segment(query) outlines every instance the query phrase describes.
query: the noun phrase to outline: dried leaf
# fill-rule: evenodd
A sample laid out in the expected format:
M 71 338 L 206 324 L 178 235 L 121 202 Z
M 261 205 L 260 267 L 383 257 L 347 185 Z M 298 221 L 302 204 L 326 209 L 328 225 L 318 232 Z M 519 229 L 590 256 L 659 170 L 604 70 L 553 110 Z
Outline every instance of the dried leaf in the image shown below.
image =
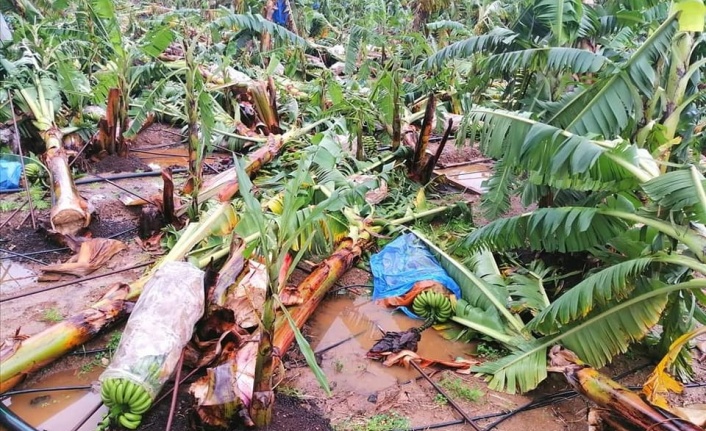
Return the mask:
M 259 321 L 258 315 L 264 303 L 266 290 L 268 286 L 268 277 L 265 265 L 253 260 L 249 260 L 242 276 L 235 286 L 231 287 L 227 292 L 224 307 L 233 310 L 235 321 L 238 325 L 244 328 L 250 328 L 258 325 Z
M 61 273 L 82 276 L 88 275 L 101 267 L 117 253 L 127 248 L 125 244 L 117 240 L 101 238 L 93 238 L 83 242 L 78 253 L 70 258 L 67 262 L 62 264 L 48 265 L 42 268 L 43 273 Z
M 683 335 L 673 342 L 664 358 L 659 362 L 643 387 L 643 392 L 649 401 L 665 409 L 669 409 L 669 405 L 665 396 L 670 392 L 681 393 L 683 389 L 682 384 L 668 374 L 667 370 L 676 358 L 679 353 L 690 340 L 702 334 L 706 334 L 706 327 L 702 327 Z
M 20 328 L 18 328 L 14 335 L 10 336 L 1 343 L 0 344 L 0 362 L 13 355 L 17 350 L 25 339 L 29 338 L 29 336 L 20 334 Z
M 706 404 L 696 404 L 682 407 L 675 407 L 674 410 L 678 415 L 690 421 L 699 426 L 704 427 L 706 426 Z
M 441 367 L 454 370 L 456 372 L 462 374 L 471 374 L 471 368 L 480 362 L 463 358 L 457 358 L 453 361 L 444 361 L 425 358 L 409 350 L 404 350 L 395 354 L 391 354 L 383 363 L 384 366 L 402 365 L 409 368 L 409 362 L 413 361 L 418 364 L 421 368 L 425 368 L 433 366 Z

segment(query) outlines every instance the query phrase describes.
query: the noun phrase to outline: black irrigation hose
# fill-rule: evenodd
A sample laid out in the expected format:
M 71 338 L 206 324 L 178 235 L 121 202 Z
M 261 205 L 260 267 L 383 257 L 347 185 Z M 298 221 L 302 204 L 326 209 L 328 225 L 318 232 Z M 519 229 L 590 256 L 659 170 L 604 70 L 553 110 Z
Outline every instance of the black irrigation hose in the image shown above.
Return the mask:
M 521 406 L 508 412 L 500 412 L 476 416 L 470 418 L 475 421 L 494 418 L 502 416 L 500 419 L 486 426 L 483 431 L 489 431 L 511 417 L 519 413 L 550 405 L 559 401 L 565 401 L 580 396 L 577 392 L 572 389 L 550 394 Z M 465 419 L 459 419 L 457 420 L 405 429 L 404 431 L 421 431 L 429 429 L 435 429 L 467 423 Z M 614 377 L 615 381 L 650 365 L 650 363 L 646 363 L 620 374 Z M 695 388 L 706 387 L 706 382 L 685 384 L 684 388 Z M 643 386 L 629 386 L 628 389 L 633 390 L 640 390 Z
M 111 350 L 108 348 L 95 348 L 97 349 L 80 350 L 76 350 L 69 353 L 68 354 L 73 356 L 88 355 L 97 353 L 101 353 Z
M 0 402 L 0 425 L 4 426 L 9 431 L 37 431 L 36 429 L 27 423 L 8 408 L 4 403 Z M 10 396 L 33 393 L 60 391 L 77 390 L 90 390 L 92 386 L 65 386 L 63 387 L 39 388 L 11 391 L 10 391 L 0 395 L 0 401 L 1 401 Z M 82 426 L 90 417 L 89 415 L 78 427 Z M 92 416 L 102 404 L 99 405 L 90 415 Z
M 153 176 L 160 176 L 162 171 L 148 171 L 146 172 L 138 172 L 118 174 L 107 177 L 96 177 L 82 178 L 73 182 L 77 185 L 100 182 L 104 182 L 107 180 L 117 180 L 133 178 L 139 178 Z M 21 187 L 16 189 L 6 189 L 0 190 L 0 194 L 4 194 L 15 193 L 25 191 Z M 172 170 L 172 174 L 175 174 L 187 172 L 187 168 L 180 168 Z
M 46 250 L 42 250 L 33 252 L 21 253 L 12 252 L 8 250 L 4 249 L 0 249 L 0 253 L 6 253 L 14 255 L 12 256 L 0 256 L 0 260 L 8 259 L 12 259 L 13 257 L 24 258 L 35 261 L 42 264 L 47 265 L 43 262 L 32 258 L 28 256 L 30 256 L 55 252 L 62 252 L 70 249 L 67 247 L 59 248 Z M 106 238 L 112 239 L 123 235 L 130 232 L 138 229 L 138 227 L 134 227 L 127 229 L 111 235 Z
M 2 403 L 0 403 L 0 425 L 4 426 L 9 431 L 38 431 L 23 420 Z
M 101 274 L 86 276 L 56 285 L 32 290 L 8 296 L 0 299 L 0 304 L 9 301 L 45 292 L 56 289 L 65 287 L 99 278 L 105 277 L 140 268 L 153 264 L 156 261 L 147 261 L 149 262 L 142 263 Z
M 35 393 L 48 392 L 62 391 L 79 390 L 89 390 L 93 387 L 89 385 L 83 385 L 81 386 L 65 386 L 45 388 L 35 388 L 19 390 L 11 391 L 6 392 L 0 395 L 0 400 L 3 400 L 8 397 L 18 395 Z

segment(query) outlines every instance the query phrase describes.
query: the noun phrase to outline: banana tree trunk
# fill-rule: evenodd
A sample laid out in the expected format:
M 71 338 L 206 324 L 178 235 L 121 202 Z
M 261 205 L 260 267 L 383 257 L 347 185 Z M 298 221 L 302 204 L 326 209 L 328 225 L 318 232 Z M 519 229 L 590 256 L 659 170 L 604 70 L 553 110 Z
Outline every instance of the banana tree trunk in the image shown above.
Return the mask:
M 100 332 L 108 328 L 132 310 L 126 306 L 125 301 L 135 301 L 140 295 L 145 284 L 159 267 L 166 262 L 182 260 L 186 254 L 198 243 L 208 236 L 224 236 L 230 234 L 240 218 L 233 216 L 233 205 L 224 204 L 205 215 L 201 222 L 191 224 L 186 228 L 178 242 L 164 258 L 141 278 L 128 284 L 122 284 L 115 286 L 100 300 L 85 310 L 70 318 L 26 339 L 19 337 L 16 344 L 9 348 L 4 346 L 0 354 L 0 393 L 7 391 L 23 380 L 26 375 L 38 370 L 91 339 Z
M 275 322 L 274 302 L 272 297 L 268 297 L 264 305 L 262 319 L 263 323 L 260 327 L 260 340 L 256 365 L 253 395 L 250 410 L 251 417 L 256 426 L 261 427 L 268 425 L 271 421 L 274 402 L 274 392 L 272 387 L 273 373 L 273 352 L 277 352 L 281 355 L 287 351 L 295 337 L 294 331 L 285 317 L 281 314 Z M 306 321 L 314 312 L 327 292 L 343 274 L 349 270 L 362 253 L 362 246 L 350 239 L 345 239 L 332 255 L 317 266 L 307 278 L 298 285 L 297 290 L 305 302 L 290 311 L 293 320 L 298 328 L 302 327 Z M 274 326 L 274 338 L 270 330 Z
M 260 48 L 261 54 L 267 54 L 271 49 L 272 42 L 271 40 L 271 36 L 268 31 L 263 31 L 261 35 L 261 43 Z M 264 7 L 263 14 L 264 18 L 269 21 L 272 21 L 276 5 L 274 0 L 267 0 Z
M 356 241 L 349 239 L 343 240 L 335 252 L 328 258 L 322 262 L 299 284 L 297 291 L 304 300 L 303 304 L 290 309 L 291 317 L 300 329 L 316 309 L 330 288 L 352 267 L 368 244 L 369 238 L 362 237 Z M 279 315 L 276 321 L 273 343 L 274 348 L 282 355 L 288 350 L 294 340 L 295 335 L 284 316 Z
M 271 289 L 267 289 L 267 294 L 261 317 L 261 324 L 259 327 L 259 336 L 258 347 L 255 366 L 253 391 L 250 408 L 250 416 L 255 426 L 260 428 L 265 427 L 271 423 L 272 419 L 272 412 L 275 399 L 273 387 L 273 373 L 274 369 L 273 354 L 273 330 L 275 322 L 274 300 L 271 293 Z
M 136 288 L 135 282 L 131 285 L 119 283 L 112 286 L 106 294 L 96 303 L 68 319 L 56 324 L 37 334 L 25 340 L 19 341 L 19 345 L 12 349 L 7 358 L 3 357 L 0 368 L 0 393 L 7 391 L 23 380 L 27 375 L 37 371 L 58 358 L 89 340 L 103 329 L 127 316 L 129 312 L 128 300 L 131 290 Z
M 427 151 L 429 140 L 433 127 L 433 123 L 434 113 L 436 105 L 435 101 L 435 97 L 433 93 L 431 93 L 428 99 L 418 140 L 416 144 L 411 169 L 412 177 L 418 180 L 423 179 L 423 174 L 429 159 Z
M 271 134 L 265 138 L 265 142 L 263 146 L 259 148 L 249 155 L 246 163 L 245 170 L 248 175 L 252 177 L 266 164 L 273 160 L 279 153 L 286 143 L 306 134 L 317 127 L 325 121 L 320 120 L 299 129 L 293 130 L 281 135 Z M 229 201 L 239 190 L 239 186 L 236 173 L 235 168 L 231 168 L 211 178 L 204 183 L 199 195 L 199 201 L 202 202 L 215 196 L 221 202 Z M 176 214 L 182 215 L 186 209 L 182 208 Z
M 577 392 L 607 411 L 602 416 L 604 420 L 615 427 L 630 430 L 677 431 L 704 431 L 700 427 L 665 410 L 651 404 L 638 395 L 589 366 L 581 362 L 573 352 L 561 349 L 557 346 L 549 353 L 552 366 L 549 370 L 563 373 L 567 381 Z
M 63 234 L 76 234 L 79 230 L 88 226 L 91 218 L 86 201 L 80 197 L 74 184 L 66 153 L 62 144 L 62 133 L 58 128 L 52 127 L 41 133 L 47 149 L 43 155 L 43 160 L 51 175 L 52 185 L 56 201 L 51 209 L 50 220 L 53 229 Z

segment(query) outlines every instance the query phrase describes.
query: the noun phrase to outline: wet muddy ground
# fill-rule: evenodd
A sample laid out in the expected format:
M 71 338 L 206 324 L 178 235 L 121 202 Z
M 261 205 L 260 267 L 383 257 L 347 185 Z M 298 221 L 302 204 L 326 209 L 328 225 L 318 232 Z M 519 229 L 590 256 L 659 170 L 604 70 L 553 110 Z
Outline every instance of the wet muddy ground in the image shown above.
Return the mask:
M 327 397 L 295 348 L 283 358 L 287 370 L 279 380 L 275 419 L 270 430 L 373 430 L 372 425 L 391 424 L 400 429 L 425 429 L 439 424 L 450 430 L 472 429 L 461 421 L 461 416 L 416 370 L 399 367 L 389 368 L 364 356 L 383 331 L 404 330 L 421 323 L 384 308 L 370 300 L 370 273 L 357 267 L 344 276 L 315 313 L 304 329 L 331 386 L 333 396 Z M 100 278 L 74 283 L 72 277 L 50 282 L 37 282 L 42 265 L 67 260 L 69 251 L 60 250 L 23 220 L 27 212 L 22 210 L 8 222 L 11 212 L 0 213 L 0 258 L 0 336 L 3 340 L 20 328 L 23 334 L 35 334 L 56 321 L 80 311 L 100 297 L 111 283 L 133 281 L 143 273 L 141 268 L 113 273 L 118 270 L 150 261 L 156 257 L 142 250 L 135 239 L 139 210 L 122 203 L 128 193 L 108 183 L 98 182 L 78 186 L 79 191 L 96 209 L 99 216 L 90 227 L 96 237 L 116 236 L 129 246 L 94 274 Z M 93 430 L 103 412 L 98 395 L 87 389 L 18 395 L 2 401 L 35 428 L 51 431 Z M 502 418 L 502 414 L 567 389 L 566 383 L 558 376 L 552 376 L 532 393 L 518 396 L 490 391 L 480 377 L 437 371 L 430 377 L 436 382 L 442 382 L 448 393 L 482 430 Z M 494 428 L 503 431 L 538 429 L 545 431 L 585 430 L 589 404 L 580 398 L 566 395 L 543 407 L 521 412 L 509 417 Z M 107 362 L 104 352 L 74 353 L 32 376 L 16 389 L 64 386 L 91 386 Z M 419 354 L 430 358 L 447 360 L 457 357 L 478 358 L 477 345 L 452 342 L 444 339 L 433 329 L 423 333 Z M 144 135 L 138 146 L 149 153 L 133 152 L 142 164 L 154 163 L 157 158 L 142 158 L 169 145 L 178 146 L 178 131 L 158 125 L 152 132 Z M 641 385 L 650 369 L 640 367 L 650 362 L 637 354 L 619 357 L 612 366 L 604 370 L 609 375 L 628 373 L 621 383 Z M 159 176 L 119 180 L 118 185 L 146 198 L 160 192 L 162 185 Z M 194 429 L 188 395 L 180 388 L 173 431 Z M 140 430 L 163 430 L 170 410 L 168 397 L 146 416 Z M 706 388 L 687 389 L 680 402 L 706 402 Z M 181 165 L 183 148 L 160 158 L 165 166 Z M 83 347 L 88 350 L 104 348 L 112 338 L 110 331 Z M 706 374 L 706 364 L 696 363 L 697 377 L 701 382 Z M 11 194 L 0 198 L 23 201 L 23 194 Z M 37 212 L 38 220 L 48 220 L 48 210 Z M 64 286 L 34 294 L 39 289 L 58 285 Z M 176 175 L 175 183 L 180 185 L 184 177 Z M 33 259 L 19 258 L 15 254 L 25 254 Z M 103 173 L 111 171 L 103 165 Z

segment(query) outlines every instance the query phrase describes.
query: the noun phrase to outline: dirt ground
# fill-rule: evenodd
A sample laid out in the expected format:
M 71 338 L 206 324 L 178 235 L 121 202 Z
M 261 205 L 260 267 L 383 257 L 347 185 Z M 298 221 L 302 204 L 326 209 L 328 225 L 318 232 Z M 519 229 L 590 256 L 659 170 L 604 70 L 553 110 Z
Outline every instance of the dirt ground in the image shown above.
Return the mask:
M 352 269 L 337 285 L 337 289 L 321 305 L 304 330 L 314 350 L 321 350 L 337 341 L 353 338 L 320 354 L 318 358 L 332 389 L 331 397 L 325 394 L 295 348 L 283 359 L 287 369 L 279 384 L 274 422 L 268 429 L 277 431 L 300 430 L 366 431 L 372 419 L 384 420 L 404 419 L 404 429 L 425 429 L 440 428 L 452 430 L 472 429 L 462 422 L 460 414 L 424 379 L 413 370 L 389 369 L 364 357 L 367 348 L 380 335 L 374 328 L 389 330 L 405 329 L 419 323 L 393 314 L 370 301 L 365 286 L 371 285 L 370 274 L 364 269 Z M 113 273 L 120 269 L 151 261 L 156 257 L 142 250 L 135 239 L 139 208 L 125 206 L 121 199 L 130 194 L 108 183 L 98 182 L 78 186 L 79 191 L 95 208 L 98 215 L 89 228 L 98 237 L 116 236 L 129 247 L 94 274 L 102 276 L 90 281 L 69 283 L 73 278 L 39 284 L 35 278 L 45 264 L 67 260 L 71 253 L 52 244 L 25 219 L 26 211 L 0 213 L 0 247 L 2 286 L 0 293 L 0 339 L 5 339 L 20 328 L 22 334 L 34 334 L 52 325 L 46 310 L 56 310 L 62 318 L 72 315 L 98 299 L 111 283 L 132 281 L 142 274 L 143 268 Z M 453 396 L 462 410 L 483 430 L 508 412 L 566 390 L 568 386 L 560 376 L 553 375 L 536 390 L 521 396 L 491 391 L 480 377 L 469 375 L 454 375 L 444 371 L 434 373 L 431 378 L 436 382 L 461 380 L 463 386 L 479 390 L 473 400 Z M 512 415 L 492 429 L 503 431 L 537 430 L 550 431 L 586 430 L 589 404 L 568 392 L 547 405 Z M 104 364 L 95 362 L 95 355 L 70 355 L 30 377 L 19 389 L 33 387 L 57 373 L 66 371 L 80 377 L 89 364 L 96 378 Z M 638 354 L 620 356 L 604 373 L 613 376 L 628 372 L 621 382 L 627 385 L 641 385 L 651 368 L 639 368 L 650 363 Z M 169 144 L 179 146 L 178 130 L 157 124 L 140 136 L 136 149 L 165 148 Z M 160 192 L 162 186 L 160 176 L 119 180 L 117 184 L 133 193 L 147 197 Z M 182 386 L 177 406 L 173 431 L 196 429 L 190 410 L 190 400 Z M 422 339 L 428 339 L 432 350 L 443 350 L 444 355 L 469 355 L 473 347 L 443 340 L 428 330 Z M 164 400 L 146 416 L 140 430 L 163 430 L 170 409 L 169 400 Z M 687 389 L 674 403 L 687 404 L 706 402 L 706 387 Z M 474 148 L 457 149 L 450 145 L 447 164 L 480 156 Z M 86 349 L 103 348 L 110 337 L 110 332 L 85 345 Z M 695 362 L 698 382 L 706 382 L 706 363 Z M 124 170 L 122 164 L 113 170 L 107 162 L 101 162 L 98 171 L 106 174 Z M 69 284 L 62 287 L 13 299 L 9 298 L 59 284 Z M 150 160 L 141 158 L 127 167 L 130 172 L 137 167 L 144 170 Z M 0 195 L 3 200 L 23 201 L 23 194 Z M 48 220 L 48 209 L 36 213 L 38 221 Z M 175 175 L 175 184 L 180 185 L 184 177 Z M 477 201 L 477 196 L 467 195 L 469 201 Z M 17 254 L 29 255 L 32 259 L 20 258 Z

